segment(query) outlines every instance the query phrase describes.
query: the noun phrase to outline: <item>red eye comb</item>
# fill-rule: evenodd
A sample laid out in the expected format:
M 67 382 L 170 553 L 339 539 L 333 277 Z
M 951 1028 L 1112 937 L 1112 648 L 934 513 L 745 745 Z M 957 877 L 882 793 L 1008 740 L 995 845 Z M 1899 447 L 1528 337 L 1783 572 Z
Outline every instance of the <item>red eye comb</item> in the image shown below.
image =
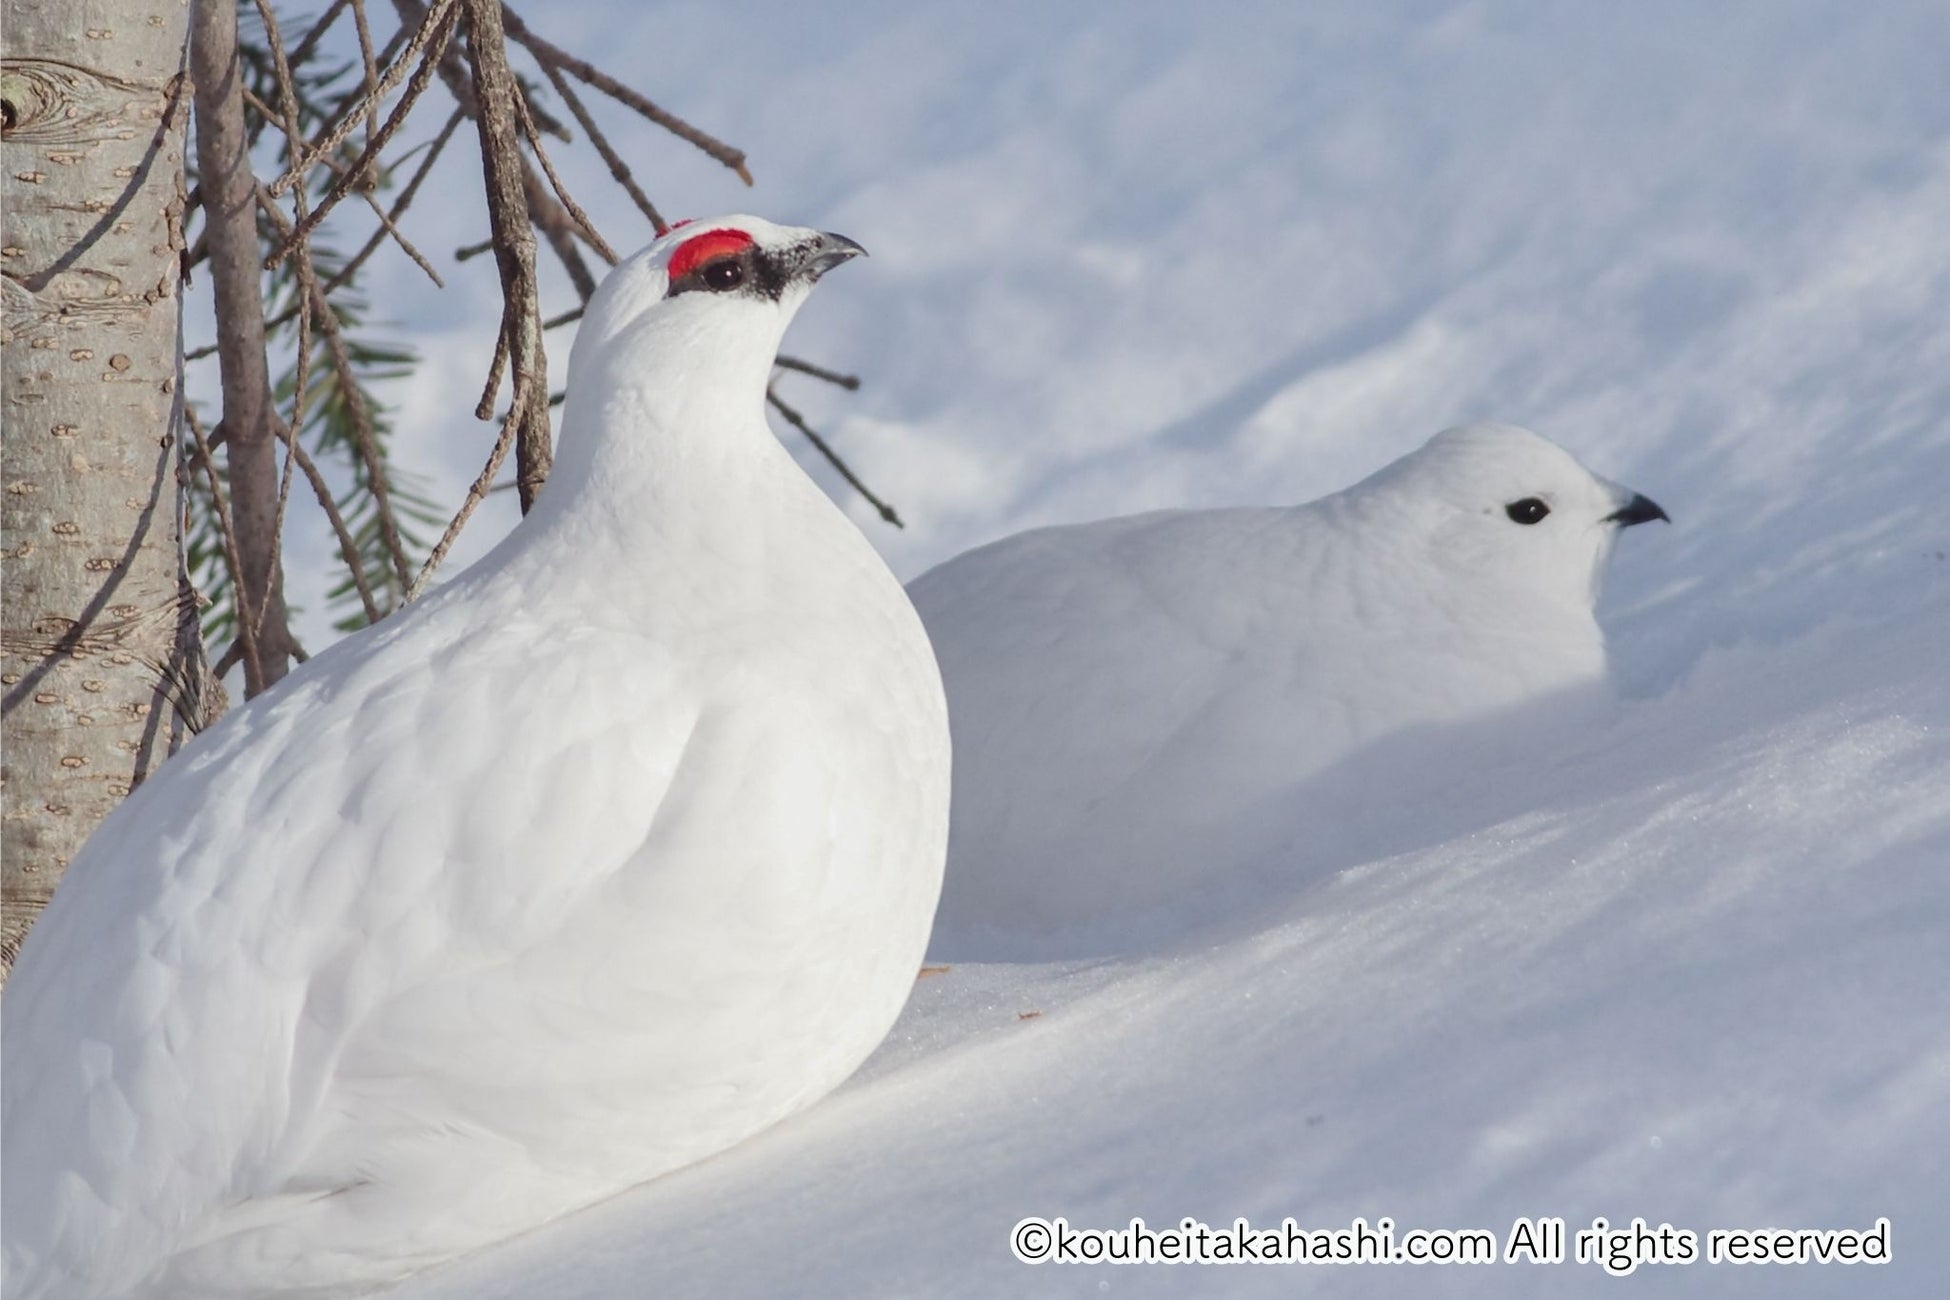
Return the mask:
M 703 232 L 688 239 L 673 251 L 667 265 L 669 279 L 674 282 L 683 278 L 703 263 L 718 256 L 737 253 L 754 245 L 755 241 L 747 232 L 733 229 L 721 229 Z

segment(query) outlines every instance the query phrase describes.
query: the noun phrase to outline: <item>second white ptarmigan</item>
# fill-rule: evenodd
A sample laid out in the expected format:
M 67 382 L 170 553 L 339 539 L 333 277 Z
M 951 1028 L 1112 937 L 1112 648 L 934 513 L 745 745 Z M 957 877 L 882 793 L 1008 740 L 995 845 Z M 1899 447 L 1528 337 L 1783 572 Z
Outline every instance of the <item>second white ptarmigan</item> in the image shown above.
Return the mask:
M 938 934 L 952 941 L 987 930 L 1023 936 L 1108 923 L 1157 907 L 1182 908 L 1214 881 L 1261 821 L 1287 833 L 1296 825 L 1296 789 L 1389 737 L 1485 717 L 1599 682 L 1605 671 L 1604 639 L 1592 613 L 1600 579 L 1619 529 L 1665 515 L 1650 499 L 1594 476 L 1555 443 L 1512 425 L 1454 428 L 1344 492 L 1298 507 L 1168 511 L 1022 533 L 952 559 L 909 585 L 942 663 L 955 735 L 952 835 Z M 1316 799 L 1313 818 L 1297 818 L 1306 841 L 1329 839 L 1346 817 L 1349 792 L 1384 805 L 1393 794 L 1365 781 Z M 936 946 L 941 956 L 1047 955 L 1018 941 L 1000 947 Z
M 861 251 L 846 239 L 742 217 L 686 224 L 618 267 L 590 303 L 573 350 L 555 470 L 532 515 L 486 559 L 420 603 L 334 648 L 191 744 L 113 814 L 81 853 L 27 942 L 4 1000 L 5 1293 L 10 1299 L 351 1294 L 523 1229 L 733 1145 L 828 1093 L 881 1041 L 911 989 L 937 898 L 947 829 L 949 750 L 940 682 L 919 619 L 876 553 L 778 445 L 763 419 L 764 383 L 785 326 L 821 272 Z

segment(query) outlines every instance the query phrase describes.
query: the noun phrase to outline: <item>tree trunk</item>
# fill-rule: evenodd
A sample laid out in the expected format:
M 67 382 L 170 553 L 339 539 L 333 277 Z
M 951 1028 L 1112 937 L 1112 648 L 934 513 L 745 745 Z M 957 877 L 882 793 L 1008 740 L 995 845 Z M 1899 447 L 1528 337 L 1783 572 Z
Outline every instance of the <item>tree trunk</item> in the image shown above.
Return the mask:
M 0 628 L 6 750 L 0 772 L 0 857 L 4 857 L 4 923 L 0 955 L 9 966 L 22 936 L 91 829 L 201 721 L 206 688 L 195 610 L 181 555 L 179 285 L 183 211 L 183 136 L 190 95 L 184 65 L 187 11 L 181 0 L 0 0 L 8 53 L 0 86 L 0 196 L 7 213 L 0 253 L 0 412 L 4 412 L 4 626 Z

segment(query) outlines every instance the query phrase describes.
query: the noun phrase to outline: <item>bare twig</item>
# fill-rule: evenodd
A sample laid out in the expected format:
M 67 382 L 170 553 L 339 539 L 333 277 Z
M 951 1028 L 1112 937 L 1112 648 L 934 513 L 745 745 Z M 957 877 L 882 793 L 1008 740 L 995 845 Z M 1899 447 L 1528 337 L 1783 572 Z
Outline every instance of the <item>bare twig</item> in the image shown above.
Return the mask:
M 509 334 L 504 321 L 503 328 L 498 332 L 487 378 L 474 412 L 476 419 L 484 421 L 492 419 L 495 403 L 505 370 L 510 348 Z M 504 422 L 509 417 L 504 415 Z
M 231 650 L 240 654 L 250 677 L 250 666 L 261 662 L 257 647 L 257 628 L 244 609 L 242 579 L 244 570 L 237 536 L 232 524 L 221 481 L 216 470 L 213 453 L 192 404 L 183 403 L 182 407 L 197 453 L 197 458 L 207 478 L 220 539 L 231 577 L 232 589 L 238 596 L 238 637 Z M 220 679 L 236 661 L 231 652 L 227 652 L 212 673 Z
M 253 133 L 260 133 L 265 124 L 275 124 L 289 142 L 297 128 L 295 111 L 287 121 L 280 121 L 280 110 L 270 105 L 246 85 L 242 90 L 246 105 L 255 111 L 255 120 L 252 125 Z M 324 155 L 317 162 L 343 179 L 355 174 L 348 165 L 331 155 Z M 370 188 L 370 183 L 363 180 L 354 187 L 364 190 Z M 279 84 L 282 93 L 289 82 L 288 77 Z M 281 101 L 288 101 L 293 97 L 281 94 Z
M 329 132 L 343 123 L 354 124 L 361 119 L 370 121 L 384 95 L 374 96 L 370 95 L 380 73 L 371 80 L 363 79 L 320 116 L 321 132 Z M 390 66 L 417 30 L 417 24 L 410 26 L 402 24 L 378 52 L 374 61 L 377 68 L 383 69 Z M 319 156 L 320 163 L 332 158 L 334 154 L 329 153 Z M 294 146 L 310 141 L 297 141 Z
M 374 497 L 378 525 L 402 592 L 410 585 L 411 576 L 391 502 L 389 480 L 362 393 L 349 379 L 354 370 L 335 315 L 316 278 L 307 241 L 298 240 L 293 243 L 302 294 L 312 306 L 312 316 L 325 339 L 341 381 L 341 391 L 354 428 L 355 442 L 367 469 L 368 486 Z M 262 186 L 258 191 L 258 205 L 287 241 L 293 227 Z
M 561 121 L 546 111 L 538 101 L 535 88 L 529 80 L 517 72 L 514 77 L 521 90 L 521 97 L 527 111 L 541 131 L 565 144 L 574 144 L 574 135 Z
M 360 47 L 364 73 L 363 86 L 366 93 L 366 130 L 367 148 L 369 152 L 379 124 L 377 112 L 377 100 L 370 95 L 378 82 L 378 66 L 363 0 L 352 0 L 356 33 Z
M 365 575 L 357 543 L 333 498 L 329 485 L 293 430 L 287 427 L 280 431 L 287 445 L 289 455 L 294 458 L 313 489 L 315 497 L 332 526 L 368 622 L 377 622 L 382 615 Z
M 534 259 L 535 243 L 523 186 L 516 89 L 507 61 L 499 0 L 464 0 L 469 26 L 468 53 L 472 72 L 491 228 L 504 295 L 503 333 L 507 340 L 513 390 L 509 423 L 515 427 L 517 474 L 523 514 L 531 508 L 552 464 L 546 396 L 548 391 Z
M 875 507 L 884 521 L 898 528 L 904 528 L 904 524 L 893 507 L 874 494 L 806 421 L 798 411 L 779 398 L 773 387 L 767 386 L 767 400 L 784 418 L 804 435 L 820 453 L 865 500 Z
M 439 287 L 444 287 L 444 281 L 426 260 L 398 231 L 397 223 L 413 200 L 436 160 L 466 115 L 457 108 L 434 139 L 413 175 L 399 193 L 381 225 L 360 248 L 320 289 L 327 297 L 349 283 L 379 246 L 391 235 L 403 250 L 420 265 Z M 280 329 L 297 317 L 304 304 L 302 298 L 267 322 L 267 329 Z M 218 351 L 215 344 L 187 351 L 185 361 L 199 360 Z
M 379 223 L 379 228 L 370 242 L 375 245 L 383 236 L 390 236 L 398 247 L 432 280 L 436 287 L 445 288 L 445 282 L 432 264 L 398 228 L 393 215 L 382 209 L 371 194 L 367 193 L 364 197 Z M 330 283 L 329 292 L 345 282 L 348 273 L 342 269 Z
M 300 181 L 321 156 L 334 152 L 364 114 L 366 105 L 390 93 L 406 75 L 407 66 L 416 64 L 423 49 L 449 30 L 462 0 L 432 0 L 425 19 L 396 59 L 383 72 L 378 84 L 359 99 L 331 131 L 296 158 L 289 170 L 272 182 L 268 188 L 271 198 L 280 198 Z
M 373 233 L 365 244 L 323 287 L 328 295 L 347 283 L 390 233 L 395 237 L 404 251 L 414 258 L 439 286 L 444 287 L 444 282 L 428 262 L 399 235 L 396 225 L 416 196 L 421 185 L 465 116 L 457 108 L 430 143 L 424 157 L 383 218 L 381 228 Z
M 542 69 L 610 169 L 612 176 L 625 190 L 650 222 L 657 235 L 665 234 L 670 227 L 651 201 L 637 185 L 630 170 L 601 131 L 580 98 L 555 64 L 543 60 Z
M 584 313 L 585 307 L 578 305 L 544 321 L 542 327 L 544 331 L 552 330 L 566 324 L 572 323 L 580 319 Z
M 248 86 L 242 86 L 241 91 L 245 104 L 256 111 L 262 122 L 276 124 L 279 116 L 278 111 L 268 104 Z
M 364 573 L 356 542 L 332 495 L 330 486 L 290 425 L 279 422 L 276 431 L 312 487 L 315 497 L 335 532 L 368 622 L 376 622 L 382 616 Z M 191 469 L 214 475 L 214 451 L 225 442 L 221 430 L 209 437 L 204 434 L 192 409 L 187 409 L 188 417 L 195 429 L 195 452 L 190 458 Z M 228 528 L 227 516 L 219 513 L 220 531 Z M 291 652 L 303 662 L 294 643 Z M 232 566 L 234 588 L 235 563 L 233 559 Z
M 596 280 L 582 256 L 577 240 L 582 233 L 582 227 L 548 190 L 524 157 L 521 161 L 523 189 L 530 221 L 548 242 L 573 284 L 580 300 L 586 302 L 596 289 Z M 612 253 L 608 259 L 614 264 Z
M 581 255 L 577 242 L 581 228 L 551 193 L 524 156 L 522 160 L 523 186 L 531 222 L 546 238 L 567 272 L 580 298 L 586 301 L 595 289 L 595 279 Z M 462 111 L 471 118 L 479 121 L 480 109 L 470 75 L 456 49 L 450 45 L 440 64 L 440 76 Z M 425 12 L 420 0 L 393 0 L 404 22 L 412 22 Z M 455 250 L 456 260 L 463 261 L 493 249 L 493 240 Z M 549 129 L 538 108 L 530 102 L 529 111 L 544 130 Z
M 535 159 L 540 163 L 556 196 L 576 224 L 578 235 L 601 255 L 609 265 L 616 265 L 618 257 L 596 229 L 593 222 L 575 201 L 556 172 L 541 142 L 533 120 L 527 112 L 524 98 L 517 96 L 514 100 L 517 121 L 528 142 Z
M 743 153 L 660 108 L 639 93 L 583 60 L 568 53 L 537 35 L 509 8 L 502 6 L 507 34 L 523 45 L 545 66 L 556 66 L 629 107 L 647 119 L 676 135 L 732 170 L 749 186 L 753 183 Z
M 307 237 L 345 193 L 357 191 L 378 220 L 380 228 L 373 242 L 390 235 L 403 251 L 440 288 L 445 283 L 429 261 L 398 228 L 393 219 L 374 197 L 379 175 L 377 151 L 386 141 L 378 133 L 378 101 L 370 95 L 378 82 L 378 72 L 363 0 L 351 0 L 365 73 L 358 98 L 349 97 L 340 108 L 348 110 L 355 104 L 364 104 L 368 146 L 353 165 L 345 165 L 328 153 L 317 158 L 339 178 L 320 209 L 307 216 L 300 210 L 299 237 Z M 276 25 L 266 0 L 256 0 L 267 30 L 287 120 L 283 129 L 294 150 L 302 144 L 293 77 L 279 47 Z M 403 114 L 420 92 L 411 82 L 401 108 Z M 274 114 L 246 90 L 247 95 L 267 119 Z M 387 58 L 407 34 L 403 28 L 389 44 Z M 343 270 L 326 292 L 343 282 Z M 276 250 L 272 257 L 281 260 L 288 250 Z M 268 261 L 267 270 L 276 265 Z M 289 312 L 279 323 L 290 318 Z
M 781 354 L 775 358 L 774 364 L 781 368 L 795 371 L 815 377 L 850 391 L 857 391 L 861 383 L 858 377 L 833 371 L 791 356 Z
M 219 682 L 242 660 L 244 643 L 240 637 L 232 641 L 232 643 L 211 667 L 211 677 Z
M 367 148 L 331 187 L 314 210 L 300 219 L 296 228 L 264 262 L 265 269 L 273 269 L 288 256 L 296 243 L 306 238 L 317 225 L 377 162 L 377 157 L 404 122 L 431 79 L 459 13 L 458 0 L 445 0 L 440 9 L 444 21 L 430 39 L 431 47 L 413 74 L 405 92 Z M 299 173 L 294 169 L 279 181 Z M 415 259 L 425 266 L 425 261 L 416 254 Z M 273 185 L 273 198 L 279 193 Z
M 320 17 L 292 49 L 289 58 L 290 67 L 301 66 L 309 57 L 320 40 L 335 22 L 349 0 L 333 0 Z
M 302 128 L 295 81 L 283 47 L 281 30 L 267 0 L 255 0 L 272 58 L 288 139 L 295 142 Z M 272 527 L 270 564 L 274 573 L 282 575 L 282 541 L 295 461 L 289 449 L 292 439 L 285 437 L 287 448 L 280 477 L 275 516 Z M 293 409 L 290 424 L 281 430 L 302 429 L 309 381 L 310 339 L 307 320 L 301 316 L 300 323 Z M 255 617 L 262 622 L 273 593 L 268 589 L 262 597 Z M 296 197 L 296 208 L 303 219 L 305 198 L 302 187 Z M 287 631 L 281 651 L 288 654 L 295 641 Z M 273 410 L 273 429 L 280 425 Z M 246 593 L 238 592 L 240 608 Z M 279 592 L 280 616 L 282 620 L 282 596 Z
M 294 151 L 301 141 L 301 124 L 295 82 L 283 48 L 280 28 L 267 0 L 255 0 L 273 60 L 273 68 L 279 91 L 284 120 L 283 129 Z M 267 119 L 274 119 L 275 115 L 260 104 L 260 108 Z
M 457 101 L 471 119 L 477 117 L 470 79 L 457 53 L 451 47 L 441 63 L 441 76 Z M 573 143 L 573 136 L 564 125 L 545 110 L 527 91 L 527 84 L 517 76 L 516 83 L 521 88 L 530 113 L 541 130 L 565 143 Z M 426 17 L 427 9 L 424 0 L 393 0 L 393 7 L 400 16 L 403 25 L 415 27 Z
M 378 219 L 382 231 L 392 236 L 399 246 L 433 281 L 437 287 L 445 288 L 444 282 L 432 265 L 396 226 L 391 215 L 381 208 L 373 194 L 379 183 L 381 174 L 376 159 L 369 166 L 358 187 L 367 204 Z M 378 67 L 364 0 L 352 0 L 355 27 L 360 47 L 364 74 L 363 86 L 369 92 L 378 82 Z M 377 101 L 368 100 L 369 107 L 366 118 L 366 151 L 371 153 L 379 127 Z
M 406 597 L 409 602 L 418 598 L 476 508 L 494 488 L 493 482 L 515 441 L 516 431 L 513 421 L 509 419 L 504 422 L 487 462 L 470 487 L 459 509 L 429 555 L 409 589 Z

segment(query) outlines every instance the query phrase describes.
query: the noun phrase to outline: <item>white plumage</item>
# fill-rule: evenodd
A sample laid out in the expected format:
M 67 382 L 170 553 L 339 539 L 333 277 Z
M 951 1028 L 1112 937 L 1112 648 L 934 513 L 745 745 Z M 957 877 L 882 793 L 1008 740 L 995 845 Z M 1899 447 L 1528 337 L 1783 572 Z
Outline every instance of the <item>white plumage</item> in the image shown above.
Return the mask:
M 764 381 L 784 327 L 820 272 L 859 249 L 848 241 L 742 217 L 685 225 L 618 268 L 591 302 L 573 352 L 556 470 L 532 515 L 486 559 L 415 606 L 337 645 L 189 746 L 100 827 L 31 934 L 4 998 L 6 1296 L 333 1296 L 374 1286 L 722 1150 L 820 1097 L 848 1075 L 886 1033 L 911 987 L 938 893 L 946 833 L 949 751 L 940 681 L 915 612 L 876 554 L 780 448 L 763 420 Z
M 1649 500 L 1593 476 L 1554 443 L 1511 425 L 1454 428 L 1348 490 L 1301 507 L 1170 511 L 1025 532 L 948 561 L 909 586 L 941 662 L 954 726 L 955 764 L 951 841 L 938 935 L 1054 933 L 1188 902 L 1194 889 L 1214 885 L 1261 824 L 1290 834 L 1296 790 L 1389 737 L 1483 717 L 1600 682 L 1605 670 L 1603 637 L 1591 611 L 1617 528 L 1664 515 Z M 1358 780 L 1317 801 L 1310 839 L 1328 839 L 1354 796 L 1387 799 Z

